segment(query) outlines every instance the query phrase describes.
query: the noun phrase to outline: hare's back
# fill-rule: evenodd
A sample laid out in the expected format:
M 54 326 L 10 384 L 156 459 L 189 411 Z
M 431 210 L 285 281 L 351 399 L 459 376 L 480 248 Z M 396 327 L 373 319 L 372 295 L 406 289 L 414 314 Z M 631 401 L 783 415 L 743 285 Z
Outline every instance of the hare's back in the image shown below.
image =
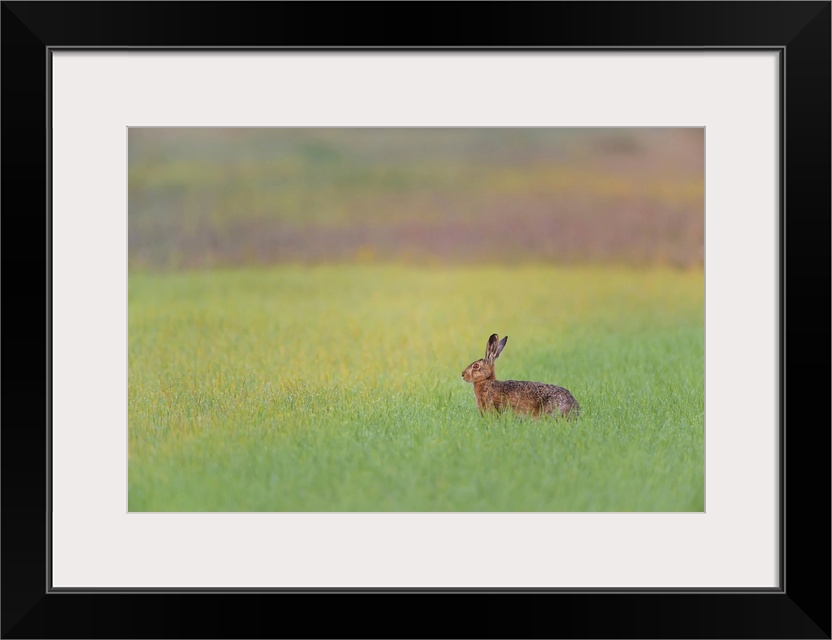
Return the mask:
M 563 415 L 578 413 L 580 407 L 571 392 L 565 388 L 552 384 L 533 382 L 508 380 L 498 382 L 503 392 L 509 399 L 511 405 L 519 407 L 537 407 L 553 414 L 556 410 Z

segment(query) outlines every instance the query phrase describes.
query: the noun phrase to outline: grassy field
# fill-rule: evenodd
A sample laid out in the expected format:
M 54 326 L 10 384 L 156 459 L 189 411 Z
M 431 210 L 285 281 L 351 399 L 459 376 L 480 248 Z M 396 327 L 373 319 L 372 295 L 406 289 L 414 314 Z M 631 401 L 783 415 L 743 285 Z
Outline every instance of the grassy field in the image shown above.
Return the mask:
M 312 267 L 291 266 L 168 273 L 130 272 L 129 289 L 129 511 L 702 511 L 704 507 L 704 279 L 701 269 L 525 266 L 461 266 L 441 268 L 353 264 Z M 568 387 L 583 406 L 577 421 L 521 419 L 509 414 L 483 419 L 477 411 L 472 387 L 461 380 L 462 368 L 482 356 L 489 334 L 511 336 L 497 364 L 497 378 L 538 380 Z

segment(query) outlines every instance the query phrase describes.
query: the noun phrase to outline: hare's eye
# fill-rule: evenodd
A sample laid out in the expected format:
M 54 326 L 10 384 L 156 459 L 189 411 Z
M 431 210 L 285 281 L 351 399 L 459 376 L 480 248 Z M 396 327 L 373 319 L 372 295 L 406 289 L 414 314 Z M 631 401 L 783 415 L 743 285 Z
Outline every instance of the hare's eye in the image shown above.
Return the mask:
M 473 369 L 479 369 L 480 367 L 480 365 L 478 364 L 474 364 L 473 367 Z

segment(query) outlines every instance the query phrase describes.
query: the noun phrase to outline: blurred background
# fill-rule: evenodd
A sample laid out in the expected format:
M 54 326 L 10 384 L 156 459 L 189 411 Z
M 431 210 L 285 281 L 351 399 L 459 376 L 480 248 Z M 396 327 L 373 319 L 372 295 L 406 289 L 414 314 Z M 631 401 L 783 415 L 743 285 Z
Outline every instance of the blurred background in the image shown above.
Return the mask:
M 162 270 L 265 265 L 282 263 L 401 262 L 418 264 L 517 263 L 668 265 L 688 268 L 702 266 L 704 230 L 704 129 L 455 128 L 451 129 L 130 128 L 129 133 L 129 265 L 131 270 Z

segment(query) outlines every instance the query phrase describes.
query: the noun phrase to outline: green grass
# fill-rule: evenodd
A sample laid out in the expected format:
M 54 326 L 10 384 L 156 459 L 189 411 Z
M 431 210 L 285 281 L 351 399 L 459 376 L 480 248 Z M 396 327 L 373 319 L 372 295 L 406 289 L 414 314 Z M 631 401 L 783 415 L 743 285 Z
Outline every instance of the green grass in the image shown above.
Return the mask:
M 129 511 L 702 511 L 704 507 L 704 282 L 701 270 L 596 268 L 568 269 L 546 266 L 437 268 L 372 265 L 341 265 L 156 274 L 132 273 L 129 282 Z M 472 388 L 460 379 L 462 368 L 482 355 L 490 333 L 511 336 L 497 364 L 497 378 L 538 380 L 569 387 L 584 408 L 578 421 L 520 419 L 511 414 L 482 418 L 477 411 Z

